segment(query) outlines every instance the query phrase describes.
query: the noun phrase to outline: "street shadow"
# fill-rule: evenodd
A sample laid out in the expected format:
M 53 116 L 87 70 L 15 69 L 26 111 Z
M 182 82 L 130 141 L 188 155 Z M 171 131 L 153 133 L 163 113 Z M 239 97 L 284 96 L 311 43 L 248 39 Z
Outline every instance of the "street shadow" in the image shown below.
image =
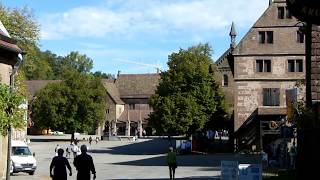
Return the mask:
M 203 169 L 204 171 L 215 170 L 220 170 L 221 161 L 238 161 L 240 165 L 241 164 L 254 164 L 261 163 L 261 158 L 258 156 L 244 156 L 238 155 L 229 154 L 225 155 L 193 155 L 177 156 L 178 167 L 187 166 L 191 166 L 204 167 Z M 166 156 L 164 155 L 162 156 L 161 156 L 149 158 L 138 160 L 115 163 L 112 164 L 119 165 L 143 166 L 166 166 Z
M 169 142 L 167 139 L 162 139 L 158 138 L 160 139 L 155 139 L 139 142 L 133 142 L 130 144 L 126 144 L 126 145 L 108 148 L 106 147 L 98 149 L 93 149 L 89 151 L 92 153 L 105 153 L 121 155 L 150 155 L 163 154 L 167 152 L 168 152 Z
M 174 179 L 179 180 L 216 180 L 221 178 L 217 176 L 192 176 L 192 177 L 176 178 Z M 166 180 L 169 178 L 159 178 L 149 179 L 151 178 L 143 179 L 127 179 L 129 178 L 125 179 L 121 178 L 122 179 L 111 179 L 114 180 Z

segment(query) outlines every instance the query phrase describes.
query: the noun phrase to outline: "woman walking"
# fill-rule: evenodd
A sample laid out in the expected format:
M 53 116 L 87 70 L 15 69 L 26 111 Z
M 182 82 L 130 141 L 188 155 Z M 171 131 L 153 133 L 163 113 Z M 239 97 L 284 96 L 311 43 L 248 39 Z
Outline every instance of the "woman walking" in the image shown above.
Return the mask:
M 177 167 L 176 154 L 177 153 L 173 152 L 173 148 L 171 147 L 170 146 L 169 151 L 167 155 L 167 162 L 169 169 L 170 179 L 174 179 L 173 180 L 175 179 L 175 170 Z

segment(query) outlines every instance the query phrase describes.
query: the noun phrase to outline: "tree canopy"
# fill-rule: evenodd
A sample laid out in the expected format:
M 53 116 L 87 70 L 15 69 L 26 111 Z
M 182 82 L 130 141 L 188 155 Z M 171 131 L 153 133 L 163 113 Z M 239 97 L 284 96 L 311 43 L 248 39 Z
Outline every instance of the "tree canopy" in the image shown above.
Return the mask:
M 100 123 L 104 120 L 105 114 L 105 97 L 106 93 L 100 79 L 80 73 L 76 71 L 69 71 L 66 79 L 60 82 L 53 83 L 48 85 L 37 93 L 36 98 L 33 104 L 32 113 L 32 117 L 35 127 L 42 128 L 50 128 L 55 130 L 59 130 L 67 132 L 82 132 L 93 133 Z
M 155 128 L 158 134 L 174 135 L 181 134 L 185 134 L 190 135 L 195 132 L 202 130 L 205 126 L 212 118 L 213 114 L 220 108 L 223 108 L 224 95 L 219 88 L 219 83 L 215 77 L 217 72 L 214 64 L 211 59 L 211 47 L 207 44 L 200 44 L 186 50 L 180 49 L 178 53 L 173 53 L 169 56 L 168 64 L 169 68 L 166 72 L 161 72 L 161 80 L 155 94 L 151 97 L 150 104 L 153 108 L 154 112 L 150 114 L 149 121 L 150 125 Z
M 7 133 L 7 128 L 10 123 L 13 127 L 18 129 L 24 127 L 25 123 L 24 118 L 25 109 L 21 108 L 21 106 L 24 102 L 24 99 L 19 92 L 10 92 L 10 90 L 9 86 L 0 83 L 0 134 L 2 135 L 6 135 Z

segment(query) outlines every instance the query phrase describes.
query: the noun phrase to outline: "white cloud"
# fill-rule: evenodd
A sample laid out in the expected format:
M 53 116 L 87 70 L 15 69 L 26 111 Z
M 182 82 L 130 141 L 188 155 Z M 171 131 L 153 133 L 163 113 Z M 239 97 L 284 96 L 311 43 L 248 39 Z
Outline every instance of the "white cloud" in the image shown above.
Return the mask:
M 48 14 L 41 18 L 42 30 L 42 39 L 55 39 L 73 37 L 92 37 L 96 38 L 118 36 L 129 37 L 144 33 L 153 34 L 165 34 L 184 32 L 193 34 L 196 38 L 201 39 L 201 34 L 210 32 L 214 33 L 220 31 L 231 24 L 231 21 L 235 21 L 238 27 L 244 27 L 249 26 L 254 22 L 267 6 L 268 1 L 246 0 L 179 0 L 175 1 L 163 0 L 108 0 L 104 6 L 78 7 L 74 8 L 62 13 Z

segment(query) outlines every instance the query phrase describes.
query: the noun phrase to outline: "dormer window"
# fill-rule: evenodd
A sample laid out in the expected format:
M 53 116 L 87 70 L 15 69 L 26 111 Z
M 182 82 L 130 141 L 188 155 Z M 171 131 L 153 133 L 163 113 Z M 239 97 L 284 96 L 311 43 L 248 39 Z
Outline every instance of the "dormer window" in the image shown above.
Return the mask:
M 278 7 L 278 19 L 292 19 L 292 16 L 288 8 L 286 7 Z
M 285 15 L 285 8 L 283 7 L 278 7 L 278 19 L 284 19 Z

